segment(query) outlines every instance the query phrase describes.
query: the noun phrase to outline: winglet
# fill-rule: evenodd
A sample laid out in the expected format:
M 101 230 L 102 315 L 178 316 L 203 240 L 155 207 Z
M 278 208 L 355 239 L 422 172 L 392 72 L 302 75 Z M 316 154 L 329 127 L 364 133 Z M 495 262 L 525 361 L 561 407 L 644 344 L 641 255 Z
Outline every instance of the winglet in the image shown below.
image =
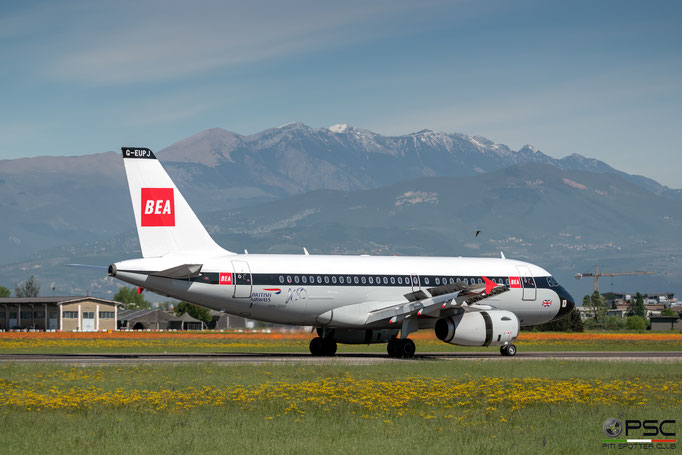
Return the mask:
M 481 278 L 484 280 L 486 287 L 485 292 L 486 294 L 490 294 L 490 293 L 494 288 L 498 286 L 499 285 L 486 277 L 484 276 Z

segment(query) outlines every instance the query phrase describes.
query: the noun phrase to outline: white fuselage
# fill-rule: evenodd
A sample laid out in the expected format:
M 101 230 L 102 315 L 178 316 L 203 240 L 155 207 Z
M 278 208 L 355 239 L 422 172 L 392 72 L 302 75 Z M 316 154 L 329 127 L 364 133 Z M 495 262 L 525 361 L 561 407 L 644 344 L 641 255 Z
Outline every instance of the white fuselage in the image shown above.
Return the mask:
M 223 256 L 205 257 L 172 254 L 157 258 L 132 259 L 114 264 L 116 278 L 155 292 L 232 314 L 263 321 L 285 324 L 356 328 L 369 328 L 364 324 L 367 312 L 398 302 L 405 301 L 405 294 L 458 281 L 482 283 L 484 277 L 510 287 L 509 291 L 486 298 L 485 304 L 497 309 L 512 311 L 518 318 L 521 325 L 535 325 L 550 321 L 559 313 L 562 305 L 561 289 L 544 269 L 526 262 L 497 258 L 402 257 L 360 256 L 228 254 Z M 148 274 L 183 264 L 203 264 L 200 275 L 191 279 L 157 277 Z M 438 316 L 419 320 L 419 328 L 432 327 Z M 374 328 L 389 328 L 391 323 L 383 321 L 370 326 Z

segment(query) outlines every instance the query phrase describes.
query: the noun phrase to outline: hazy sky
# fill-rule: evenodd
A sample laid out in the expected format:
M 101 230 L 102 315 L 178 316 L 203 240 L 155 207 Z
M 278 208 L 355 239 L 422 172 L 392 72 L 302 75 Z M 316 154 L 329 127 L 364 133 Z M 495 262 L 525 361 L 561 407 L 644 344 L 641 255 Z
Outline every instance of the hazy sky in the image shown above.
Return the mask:
M 0 158 L 90 153 L 113 150 L 124 144 L 146 146 L 157 150 L 207 128 L 219 127 L 246 134 L 298 120 L 316 128 L 343 122 L 385 134 L 405 134 L 425 128 L 484 136 L 517 149 L 528 142 L 555 158 L 576 152 L 600 159 L 623 171 L 646 175 L 675 188 L 682 187 L 682 60 L 682 2 L 676 1 L 427 1 L 261 1 L 241 2 L 105 1 L 2 1 L 0 5 Z

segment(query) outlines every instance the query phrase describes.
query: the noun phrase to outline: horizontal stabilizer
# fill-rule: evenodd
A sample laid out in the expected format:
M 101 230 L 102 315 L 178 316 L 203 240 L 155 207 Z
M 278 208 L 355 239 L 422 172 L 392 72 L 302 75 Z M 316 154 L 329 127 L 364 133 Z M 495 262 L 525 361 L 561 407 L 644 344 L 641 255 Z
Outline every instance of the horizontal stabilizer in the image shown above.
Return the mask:
M 96 270 L 102 270 L 106 271 L 108 268 L 108 266 L 89 265 L 85 264 L 66 264 L 67 267 L 80 268 Z
M 160 271 L 151 273 L 152 276 L 155 276 L 169 278 L 193 278 L 199 276 L 202 268 L 204 264 L 185 264 Z

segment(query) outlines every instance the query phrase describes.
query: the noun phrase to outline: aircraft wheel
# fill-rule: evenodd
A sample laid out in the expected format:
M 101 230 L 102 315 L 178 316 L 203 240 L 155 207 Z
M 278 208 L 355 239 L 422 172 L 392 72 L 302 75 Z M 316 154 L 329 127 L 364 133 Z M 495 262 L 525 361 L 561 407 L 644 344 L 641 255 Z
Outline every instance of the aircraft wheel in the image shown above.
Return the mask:
M 309 345 L 309 349 L 312 355 L 315 356 L 320 356 L 324 355 L 324 344 L 322 338 L 318 337 L 314 337 L 311 341 Z
M 323 338 L 322 340 L 323 350 L 323 354 L 321 355 L 329 356 L 333 356 L 336 354 L 337 348 L 337 344 L 335 340 L 331 338 Z
M 399 350 L 402 358 L 408 359 L 413 358 L 416 350 L 415 343 L 410 339 L 403 339 L 400 341 Z
M 387 348 L 387 352 L 390 358 L 398 358 L 399 354 L 398 349 L 400 340 L 396 339 L 391 339 L 388 343 Z
M 507 345 L 507 354 L 505 354 L 509 356 L 513 356 L 516 354 L 517 350 L 516 346 L 512 344 L 508 344 L 510 345 Z

